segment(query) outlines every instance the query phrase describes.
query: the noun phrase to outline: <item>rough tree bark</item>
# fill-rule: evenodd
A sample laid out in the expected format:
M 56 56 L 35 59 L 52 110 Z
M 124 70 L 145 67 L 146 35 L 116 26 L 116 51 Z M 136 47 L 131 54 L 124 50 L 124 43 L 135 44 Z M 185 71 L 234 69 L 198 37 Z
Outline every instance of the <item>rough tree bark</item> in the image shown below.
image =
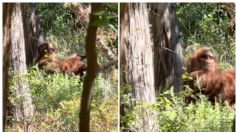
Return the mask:
M 127 23 L 128 17 L 127 19 L 128 15 L 127 16 L 128 12 L 128 4 L 126 3 L 121 3 L 120 6 L 120 83 L 126 83 L 125 70 L 126 63 L 125 56 L 125 42 L 127 35 L 126 36 L 125 32 L 127 29 Z
M 43 32 L 42 31 L 40 26 L 40 22 L 38 17 L 36 14 L 36 9 L 33 3 L 22 3 L 21 5 L 23 21 L 24 33 L 25 42 L 26 54 L 26 62 L 27 66 L 29 66 L 34 65 L 37 57 L 37 51 L 38 45 L 39 45 L 44 42 Z
M 96 41 L 96 38 L 97 26 L 93 24 L 94 22 L 98 20 L 98 16 L 94 15 L 93 13 L 99 10 L 101 6 L 101 4 L 93 3 L 91 8 L 91 12 L 90 17 L 89 24 L 87 32 L 86 43 L 86 47 L 85 47 L 87 59 L 87 70 L 83 86 L 82 96 L 81 103 L 80 116 L 79 114 L 80 121 L 79 128 L 81 132 L 89 132 L 90 130 L 90 115 L 91 101 L 92 91 L 92 87 L 94 80 L 96 77 L 98 70 L 97 57 L 95 45 Z
M 11 19 L 11 26 L 10 30 L 11 30 L 10 36 L 11 42 L 10 53 L 12 70 L 13 74 L 16 84 L 14 87 L 14 91 L 13 91 L 16 96 L 17 103 L 15 106 L 15 112 L 17 128 L 17 131 L 24 131 L 31 132 L 33 131 L 33 127 L 29 122 L 34 113 L 34 105 L 33 107 L 30 91 L 28 86 L 28 82 L 21 76 L 27 73 L 26 63 L 25 44 L 24 36 L 23 23 L 21 7 L 21 4 L 17 3 L 13 5 L 13 9 Z
M 132 94 L 136 101 L 136 103 L 149 104 L 155 104 L 155 100 L 154 73 L 154 61 L 153 54 L 151 37 L 149 25 L 149 20 L 148 15 L 147 4 L 141 3 L 143 4 L 131 3 L 133 4 L 128 4 L 127 11 L 128 18 L 126 27 L 121 27 L 122 37 L 124 33 L 126 36 L 130 36 L 121 41 L 123 45 L 125 42 L 126 64 L 127 68 L 128 80 L 130 82 L 132 89 Z M 157 126 L 155 123 L 155 117 L 151 111 L 145 108 L 141 108 L 138 112 L 139 116 L 140 125 L 137 131 L 147 131 L 149 132 L 157 130 Z
M 12 12 L 13 4 L 5 3 L 3 3 L 3 130 L 5 130 L 6 124 L 7 109 L 8 105 L 7 101 L 8 95 L 8 79 L 9 61 L 9 51 L 11 43 L 10 42 L 10 32 L 11 20 L 11 16 Z
M 122 96 L 129 93 L 127 92 L 129 91 L 122 89 L 121 88 L 127 83 L 126 80 L 126 74 L 125 69 L 126 65 L 125 54 L 125 43 L 126 37 L 125 33 L 127 25 L 127 24 L 128 4 L 126 3 L 120 3 L 120 43 L 119 48 L 120 49 L 119 53 L 120 51 L 119 72 L 120 70 L 119 75 L 120 73 L 119 81 L 118 81 L 120 85 L 120 92 L 121 99 L 119 99 L 119 102 L 123 101 L 122 100 Z M 129 106 L 127 104 L 121 103 L 120 104 L 120 113 L 119 120 L 121 119 L 120 117 L 124 116 L 128 113 L 126 111 Z M 119 126 L 122 127 L 127 128 L 128 126 L 129 125 L 125 122 L 120 122 Z
M 25 46 L 26 56 L 26 63 L 28 66 L 34 64 L 34 61 L 33 61 L 37 54 L 37 45 L 44 40 L 43 39 L 42 33 L 40 29 L 39 20 L 35 13 L 35 9 L 32 4 L 28 3 L 25 3 L 20 5 L 21 7 L 24 31 Z M 3 82 L 4 87 L 3 96 L 3 101 L 4 105 L 3 112 L 4 118 L 3 124 L 5 130 L 5 128 L 6 113 L 8 106 L 7 108 L 8 89 L 8 77 L 9 57 L 9 50 L 11 46 L 11 38 L 10 34 L 11 30 L 11 20 L 10 20 L 12 13 L 12 9 L 14 4 L 5 3 L 3 4 L 4 10 L 3 8 L 4 14 L 3 12 L 4 24 L 4 54 L 3 65 L 4 63 L 3 70 Z
M 167 88 L 173 85 L 177 93 L 180 90 L 182 82 L 181 76 L 182 74 L 182 50 L 177 28 L 175 22 L 175 15 L 172 4 L 162 3 L 164 4 L 146 4 L 121 4 L 121 52 L 120 56 L 121 62 L 121 71 L 123 66 L 122 65 L 126 65 L 127 72 L 129 79 L 127 80 L 131 83 L 132 91 L 133 95 L 137 102 L 148 103 L 155 103 L 155 94 L 159 92 L 161 86 Z M 137 131 L 156 131 L 158 127 L 154 125 L 154 116 L 150 117 L 144 115 L 142 122 L 142 127 Z M 151 128 L 155 126 L 155 129 Z M 145 120 L 149 120 L 148 122 Z
M 154 45 L 154 61 L 155 83 L 155 87 L 157 92 L 162 89 L 159 88 L 168 88 L 173 85 L 174 87 L 175 92 L 179 92 L 182 85 L 182 80 L 181 76 L 183 71 L 182 70 L 183 58 L 182 54 L 182 50 L 180 38 L 176 24 L 176 20 L 175 15 L 173 4 L 167 3 L 159 3 L 157 4 L 149 4 L 150 10 L 149 14 L 150 22 L 152 26 L 151 28 L 152 30 L 152 37 Z

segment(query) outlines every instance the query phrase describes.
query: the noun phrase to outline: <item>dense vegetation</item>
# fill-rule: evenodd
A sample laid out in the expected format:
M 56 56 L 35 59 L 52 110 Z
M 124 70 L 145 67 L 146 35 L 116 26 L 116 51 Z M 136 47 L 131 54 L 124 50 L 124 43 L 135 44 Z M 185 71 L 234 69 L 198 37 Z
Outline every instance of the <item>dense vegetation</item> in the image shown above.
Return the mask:
M 214 3 L 208 4 L 204 3 L 198 4 L 176 4 L 175 6 L 177 22 L 181 35 L 183 50 L 186 54 L 191 53 L 191 50 L 196 47 L 203 46 L 211 47 L 215 52 L 218 57 L 219 61 L 227 65 L 233 65 L 235 61 L 234 58 L 235 57 L 234 36 L 230 36 L 229 25 L 229 17 L 227 11 L 222 8 L 224 4 L 218 4 Z
M 174 131 L 189 132 L 195 131 L 200 132 L 202 131 L 207 132 L 215 131 L 213 132 L 223 132 L 221 131 L 229 132 L 231 131 L 233 116 L 234 118 L 234 113 L 231 108 L 222 105 L 217 103 L 213 108 L 212 104 L 207 99 L 204 95 L 200 95 L 200 99 L 194 104 L 186 104 L 184 99 L 188 94 L 184 91 L 178 95 L 174 94 L 173 89 L 171 89 L 160 94 L 158 97 L 155 105 L 143 104 L 139 104 L 132 108 L 130 104 L 134 104 L 134 99 L 133 101 L 131 95 L 127 95 L 123 96 L 121 100 L 121 104 L 126 104 L 126 115 L 121 117 L 121 124 L 125 124 L 127 126 L 132 130 L 136 130 L 141 127 L 141 122 L 139 122 L 137 113 L 139 108 L 143 108 L 148 109 L 154 114 L 152 115 L 157 117 L 157 124 L 159 125 L 159 129 L 164 132 Z M 125 130 L 124 126 L 121 130 Z
M 139 121 L 137 113 L 140 108 L 150 109 L 157 120 L 156 121 L 157 126 L 161 131 L 166 132 L 172 131 L 191 132 L 195 131 L 200 132 L 202 131 L 207 132 L 215 131 L 216 132 L 230 132 L 234 115 L 232 108 L 218 104 L 218 103 L 214 106 L 209 102 L 205 96 L 200 94 L 200 99 L 194 104 L 186 104 L 184 100 L 186 96 L 189 96 L 188 86 L 184 86 L 183 89 L 187 88 L 177 95 L 173 91 L 173 89 L 160 93 L 157 98 L 155 105 L 143 104 L 139 104 L 134 107 L 135 102 L 131 95 L 131 87 L 127 84 L 123 84 L 121 87 L 121 101 L 122 109 L 124 109 L 125 116 L 120 117 L 122 126 L 121 130 L 128 129 L 135 131 L 142 127 Z M 177 3 L 179 4 L 174 4 L 177 22 L 179 28 L 180 36 L 182 40 L 182 45 L 185 63 L 195 48 L 206 46 L 211 47 L 217 56 L 219 64 L 219 69 L 225 69 L 231 67 L 235 64 L 235 49 L 234 36 L 231 36 L 229 30 L 229 17 L 226 11 L 222 8 L 223 4 L 219 4 L 213 3 L 209 4 L 201 3 Z M 184 79 L 188 79 L 188 75 L 183 75 Z
M 79 131 L 79 117 L 80 103 L 83 83 L 83 79 L 79 80 L 75 75 L 64 75 L 58 72 L 57 73 L 48 75 L 43 71 L 38 69 L 36 65 L 28 68 L 28 75 L 18 75 L 28 80 L 32 96 L 33 102 L 35 106 L 36 112 L 35 116 L 29 120 L 39 131 Z M 85 55 L 85 38 L 87 31 L 87 25 L 89 21 L 89 4 L 81 4 L 75 3 L 79 10 L 75 11 L 72 4 L 68 3 L 41 3 L 36 5 L 37 15 L 39 16 L 41 27 L 43 31 L 45 39 L 54 45 L 57 51 L 57 58 L 61 59 L 74 53 L 81 55 Z M 108 70 L 100 72 L 94 83 L 92 107 L 91 112 L 91 130 L 102 131 L 117 131 L 118 115 L 118 92 L 117 85 L 118 72 L 117 68 L 111 68 Z M 114 53 L 117 54 L 118 42 L 117 38 L 118 16 L 118 4 L 103 4 L 103 10 L 97 14 L 102 18 L 101 22 L 96 23 L 100 26 L 98 36 L 103 38 L 105 45 L 109 47 Z M 98 63 L 103 64 L 108 61 L 101 51 L 98 46 Z M 13 93 L 9 98 L 10 101 L 13 106 L 17 106 L 17 101 Z M 82 19 L 77 20 L 76 12 L 80 13 Z M 14 82 L 16 81 L 13 76 L 11 82 L 11 87 L 14 87 Z M 14 125 L 14 116 L 10 120 Z

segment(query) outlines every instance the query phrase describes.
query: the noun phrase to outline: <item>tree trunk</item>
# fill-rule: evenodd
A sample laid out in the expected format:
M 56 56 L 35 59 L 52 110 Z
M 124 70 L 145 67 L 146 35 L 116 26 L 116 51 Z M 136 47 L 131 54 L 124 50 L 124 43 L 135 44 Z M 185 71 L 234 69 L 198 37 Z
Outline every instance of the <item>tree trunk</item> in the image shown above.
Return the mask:
M 120 3 L 120 43 L 119 47 L 120 51 L 120 62 L 119 69 L 120 78 L 119 76 L 120 91 L 119 93 L 121 97 L 120 98 L 120 112 L 119 121 L 120 119 L 121 121 L 121 117 L 125 116 L 127 114 L 128 104 L 122 103 L 121 103 L 124 96 L 125 95 L 126 95 L 130 92 L 124 88 L 123 88 L 127 82 L 126 77 L 126 68 L 125 51 L 125 44 L 126 36 L 125 34 L 127 26 L 128 6 L 128 4 L 126 3 Z M 128 128 L 128 126 L 127 122 L 122 122 L 120 121 L 120 128 Z M 132 106 L 131 104 L 128 105 Z
M 175 14 L 173 6 L 173 4 L 163 3 L 161 4 L 149 4 L 150 9 L 151 9 L 149 14 L 150 20 L 152 27 L 151 26 L 152 31 L 152 35 L 154 46 L 154 63 L 155 81 L 155 85 L 156 91 L 160 91 L 161 89 L 159 88 L 168 88 L 173 85 L 175 89 L 176 92 L 180 91 L 180 89 L 182 85 L 182 66 L 183 60 L 181 43 L 176 24 Z
M 223 6 L 223 10 L 224 8 L 227 12 L 229 16 L 229 32 L 231 36 L 234 36 L 235 34 L 235 3 L 224 3 Z
M 128 79 L 131 84 L 132 90 L 132 94 L 136 101 L 136 104 L 140 103 L 143 104 L 155 104 L 155 100 L 154 73 L 154 68 L 152 44 L 150 31 L 149 24 L 148 12 L 147 8 L 147 4 L 141 3 L 143 4 L 128 4 L 128 16 L 127 27 L 125 31 L 121 31 L 122 33 L 130 37 L 126 37 L 126 41 L 122 41 L 123 43 L 126 42 L 126 48 L 125 48 Z M 142 108 L 138 110 L 139 117 L 138 121 L 142 124 L 136 129 L 143 132 L 145 131 L 150 132 L 158 130 L 155 124 L 155 117 L 150 109 Z
M 125 43 L 127 35 L 126 36 L 126 31 L 128 27 L 127 28 L 128 12 L 128 4 L 126 3 L 121 3 L 120 6 L 120 32 L 121 30 L 120 35 L 120 83 L 123 84 L 121 83 L 126 83 L 126 74 L 125 69 L 126 65 L 125 50 L 126 50 Z
M 11 61 L 13 74 L 16 84 L 14 88 L 14 93 L 16 96 L 17 103 L 15 106 L 15 114 L 17 123 L 17 127 L 18 131 L 25 131 L 32 132 L 33 130 L 33 126 L 29 123 L 34 113 L 34 105 L 33 107 L 30 91 L 28 86 L 28 82 L 21 76 L 27 73 L 26 63 L 25 42 L 24 37 L 23 22 L 22 17 L 21 4 L 17 3 L 18 4 L 13 4 L 13 10 L 11 20 L 11 31 L 10 35 L 11 41 L 11 49 L 10 47 L 11 53 Z
M 36 14 L 36 9 L 33 3 L 22 3 L 21 5 L 23 21 L 24 33 L 26 53 L 26 62 L 27 66 L 30 66 L 35 64 L 37 56 L 37 51 L 38 45 L 44 42 L 44 39 L 40 25 L 39 19 L 37 15 Z
M 91 11 L 89 24 L 87 33 L 86 42 L 86 47 L 87 65 L 87 74 L 86 74 L 83 86 L 82 96 L 81 103 L 81 107 L 80 114 L 79 119 L 80 117 L 80 122 L 79 127 L 81 132 L 89 132 L 90 130 L 90 113 L 91 105 L 92 87 L 94 80 L 96 77 L 98 70 L 97 57 L 95 45 L 96 41 L 96 38 L 97 26 L 93 24 L 94 22 L 98 20 L 98 16 L 94 15 L 95 12 L 98 11 L 101 5 L 102 4 L 93 3 L 92 6 Z
M 9 51 L 11 43 L 10 42 L 10 32 L 11 20 L 11 16 L 12 12 L 13 4 L 5 3 L 3 3 L 3 130 L 5 130 L 6 124 L 6 120 L 8 104 L 7 98 L 8 98 L 8 91 L 9 86 L 8 83 L 8 79 L 9 61 Z

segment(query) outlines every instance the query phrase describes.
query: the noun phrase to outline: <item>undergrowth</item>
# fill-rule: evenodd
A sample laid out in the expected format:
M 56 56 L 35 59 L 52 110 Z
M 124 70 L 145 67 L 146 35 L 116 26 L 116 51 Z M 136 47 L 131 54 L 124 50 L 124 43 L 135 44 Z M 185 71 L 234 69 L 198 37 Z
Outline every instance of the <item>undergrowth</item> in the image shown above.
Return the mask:
M 37 69 L 37 67 L 32 67 L 29 71 L 27 75 L 20 75 L 28 81 L 34 106 L 36 110 L 35 114 L 30 121 L 31 125 L 32 123 L 38 131 L 79 131 L 79 114 L 81 97 L 83 82 L 78 80 L 75 75 L 64 75 L 58 72 L 54 74 L 47 75 L 42 71 Z M 100 73 L 96 79 L 94 83 L 93 95 L 93 99 L 91 109 L 91 131 L 117 131 L 118 109 L 118 94 L 117 83 L 104 78 L 103 73 Z M 13 106 L 17 105 L 16 99 L 12 92 L 11 96 L 9 96 L 9 100 Z M 8 129 L 8 131 L 14 131 L 15 117 L 7 118 L 11 123 L 13 127 Z M 11 82 L 11 90 L 14 90 L 14 79 Z
M 137 124 L 139 124 L 138 115 L 138 109 L 143 108 L 151 110 L 152 113 L 155 113 L 152 115 L 156 115 L 156 123 L 159 128 L 158 129 L 162 132 L 213 132 L 211 131 L 218 132 L 231 132 L 232 122 L 233 124 L 234 113 L 232 109 L 228 106 L 223 106 L 217 103 L 213 106 L 207 99 L 205 95 L 200 95 L 199 100 L 195 103 L 186 104 L 184 100 L 186 96 L 185 91 L 176 95 L 172 89 L 162 93 L 158 95 L 156 102 L 154 105 L 141 104 L 131 107 L 132 98 L 130 94 L 123 95 L 121 101 L 121 105 L 125 106 L 126 112 L 125 116 L 121 116 L 121 124 L 124 124 L 121 128 L 123 131 L 128 128 L 129 130 L 133 131 L 137 130 Z M 125 123 L 126 127 L 123 127 Z

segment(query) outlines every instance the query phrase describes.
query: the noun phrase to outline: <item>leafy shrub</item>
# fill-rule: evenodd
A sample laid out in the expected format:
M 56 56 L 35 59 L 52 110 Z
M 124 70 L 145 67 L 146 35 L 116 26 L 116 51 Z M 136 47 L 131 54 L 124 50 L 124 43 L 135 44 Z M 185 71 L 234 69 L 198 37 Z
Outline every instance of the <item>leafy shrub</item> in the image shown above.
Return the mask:
M 24 75 L 16 75 L 28 80 L 30 91 L 31 89 L 31 95 L 36 109 L 36 113 L 30 122 L 40 131 L 79 131 L 79 115 L 81 95 L 83 82 L 78 80 L 75 75 L 64 75 L 58 72 L 50 75 L 46 75 L 43 71 L 37 69 L 36 65 L 28 70 L 28 74 Z M 118 94 L 117 83 L 113 82 L 110 80 L 104 78 L 104 74 L 99 74 L 94 84 L 93 95 L 93 100 L 91 110 L 91 126 L 92 130 L 105 131 L 117 131 L 118 109 Z M 11 101 L 13 106 L 17 105 L 17 101 L 15 96 L 12 93 L 9 98 Z M 11 87 L 15 86 L 14 85 L 16 80 L 11 80 Z M 10 120 L 14 122 L 14 117 L 8 120 Z
M 161 106 L 161 110 L 159 113 L 160 125 L 160 129 L 163 131 L 181 131 L 185 132 L 194 131 L 214 131 L 218 132 L 225 131 L 231 131 L 232 121 L 234 114 L 228 107 L 222 106 L 218 103 L 214 106 L 212 106 L 205 96 L 201 95 L 199 100 L 194 104 L 185 104 L 183 97 L 179 97 L 175 96 L 172 90 L 171 90 L 164 93 L 158 97 L 158 106 Z
M 40 110 L 56 109 L 58 108 L 61 101 L 68 101 L 72 99 L 81 95 L 82 86 L 82 82 L 77 80 L 77 78 L 73 75 L 63 75 L 62 73 L 58 72 L 54 74 L 48 75 L 38 70 L 37 70 L 31 69 L 33 70 L 29 70 L 29 72 L 27 76 L 28 78 L 29 86 L 31 90 L 33 101 L 33 102 L 36 106 L 37 109 Z
M 128 110 L 126 115 L 121 118 L 121 123 L 126 121 L 126 124 L 130 130 L 135 130 L 139 121 L 137 118 L 137 109 L 143 108 L 151 110 L 157 118 L 156 124 L 159 124 L 159 130 L 165 132 L 173 131 L 190 132 L 194 131 L 198 132 L 202 131 L 207 132 L 215 131 L 216 132 L 230 132 L 231 130 L 232 122 L 234 117 L 234 113 L 230 108 L 226 106 L 222 106 L 217 103 L 213 107 L 204 95 L 200 95 L 200 99 L 194 104 L 186 104 L 183 99 L 186 95 L 185 92 L 180 93 L 178 96 L 174 94 L 173 90 L 169 90 L 157 96 L 157 101 L 155 106 L 151 106 L 146 104 L 142 104 L 135 106 L 132 110 Z

